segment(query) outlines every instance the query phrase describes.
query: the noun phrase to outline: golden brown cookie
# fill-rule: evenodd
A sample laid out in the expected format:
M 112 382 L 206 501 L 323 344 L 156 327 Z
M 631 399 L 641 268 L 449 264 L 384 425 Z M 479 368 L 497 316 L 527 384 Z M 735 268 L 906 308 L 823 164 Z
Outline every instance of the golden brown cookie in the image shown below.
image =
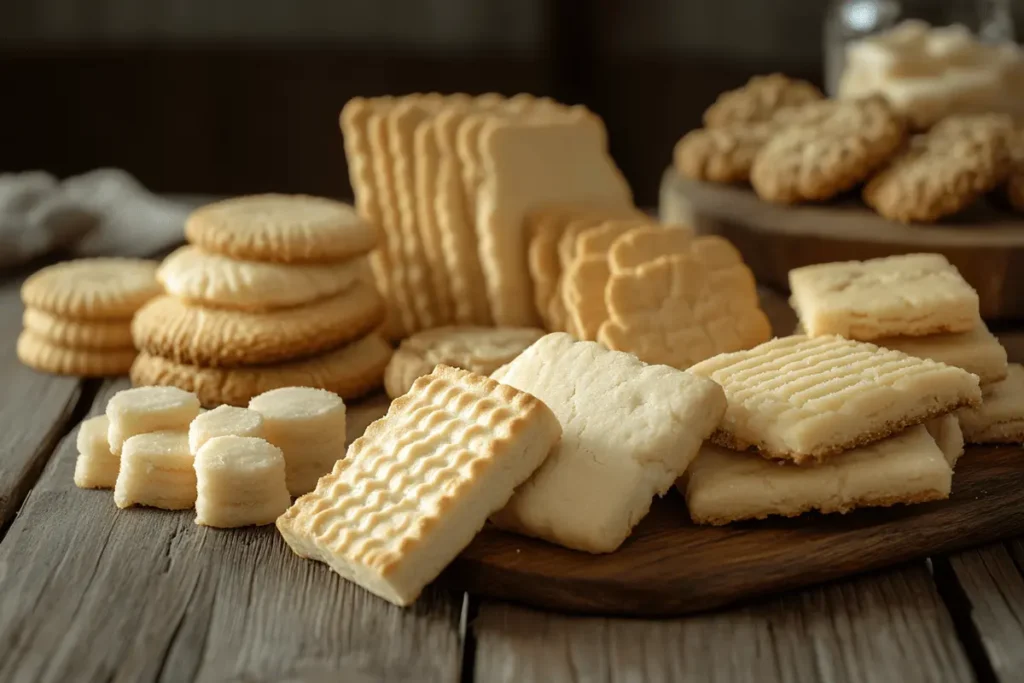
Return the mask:
M 210 407 L 223 404 L 245 407 L 251 398 L 270 390 L 290 386 L 305 386 L 330 390 L 347 400 L 365 395 L 380 386 L 383 374 L 392 353 L 391 347 L 377 334 L 371 334 L 346 346 L 304 359 L 271 365 L 230 368 L 209 368 L 183 364 L 144 352 L 140 354 L 131 368 L 130 375 L 134 386 L 176 386 L 196 394 L 204 406 Z
M 199 208 L 188 217 L 185 230 L 189 241 L 205 250 L 240 259 L 289 263 L 338 261 L 369 252 L 377 243 L 376 227 L 360 218 L 351 206 L 329 199 L 304 195 L 263 194 L 228 199 Z
M 134 349 L 131 333 L 131 319 L 98 322 L 66 319 L 32 308 L 26 308 L 23 315 L 23 324 L 25 329 L 55 345 L 78 349 Z
M 91 258 L 63 262 L 41 269 L 26 280 L 21 288 L 21 297 L 26 306 L 67 318 L 89 320 L 129 319 L 136 310 L 149 300 L 162 292 L 155 275 L 158 264 L 154 261 L 122 258 Z
M 738 124 L 746 124 L 769 120 L 780 110 L 798 106 L 824 99 L 824 96 L 816 86 L 804 80 L 791 78 L 779 73 L 754 76 L 742 87 L 722 93 L 705 112 L 703 118 L 705 127 L 712 128 L 732 126 Z
M 74 349 L 56 345 L 27 330 L 20 334 L 17 343 L 17 356 L 22 363 L 37 370 L 50 373 L 88 377 L 98 377 L 123 374 L 127 373 L 136 355 L 136 349 L 91 350 Z
M 278 362 L 313 355 L 363 336 L 382 322 L 384 311 L 382 299 L 371 284 L 360 282 L 346 292 L 302 307 L 259 313 L 206 308 L 188 305 L 170 296 L 162 296 L 150 302 L 135 316 L 132 327 L 133 337 L 138 349 L 182 363 L 214 367 L 228 367 Z
M 693 179 L 724 183 L 747 182 L 756 155 L 778 129 L 774 124 L 767 123 L 696 129 L 683 136 L 676 145 L 674 151 L 675 168 L 684 176 Z
M 1006 196 L 1011 207 L 1017 211 L 1024 212 L 1024 128 L 1018 127 L 1010 138 L 1009 145 L 1011 164 L 1006 186 Z

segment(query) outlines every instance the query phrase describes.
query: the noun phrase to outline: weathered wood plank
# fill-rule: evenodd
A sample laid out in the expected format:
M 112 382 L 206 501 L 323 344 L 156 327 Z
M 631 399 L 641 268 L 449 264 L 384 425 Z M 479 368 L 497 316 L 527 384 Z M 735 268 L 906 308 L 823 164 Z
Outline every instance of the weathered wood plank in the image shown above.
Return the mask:
M 140 509 L 117 511 L 109 491 L 81 491 L 73 483 L 74 431 L 62 443 L 0 547 L 0 681 L 228 681 L 421 680 L 458 681 L 463 647 L 460 627 L 462 596 L 432 589 L 410 610 L 398 609 L 342 580 L 322 565 L 294 557 L 272 527 L 225 531 L 195 526 L 192 514 Z M 102 389 L 92 410 L 98 413 L 113 390 L 127 385 L 123 380 Z
M 901 569 L 817 588 L 742 609 L 673 620 L 652 621 L 560 616 L 495 602 L 484 602 L 472 627 L 476 639 L 475 680 L 524 683 L 530 681 L 724 681 L 791 682 L 968 681 L 974 678 L 949 616 L 923 563 Z

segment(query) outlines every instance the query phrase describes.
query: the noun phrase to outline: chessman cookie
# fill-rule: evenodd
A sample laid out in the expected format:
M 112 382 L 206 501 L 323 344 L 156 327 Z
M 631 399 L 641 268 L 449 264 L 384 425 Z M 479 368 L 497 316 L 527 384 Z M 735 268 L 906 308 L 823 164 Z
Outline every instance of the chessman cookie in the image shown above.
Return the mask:
M 767 201 L 788 204 L 804 201 L 823 201 L 851 188 L 864 180 L 895 153 L 905 140 L 906 132 L 903 120 L 893 112 L 882 97 L 869 98 L 839 102 L 829 101 L 812 104 L 796 112 L 799 117 L 806 117 L 812 122 L 801 125 L 787 125 L 767 142 L 757 155 L 750 172 L 750 181 L 759 197 Z M 819 110 L 825 114 L 818 117 Z
M 451 326 L 421 332 L 403 341 L 392 357 L 384 376 L 384 384 L 389 397 L 394 398 L 406 394 L 418 377 L 430 374 L 436 365 L 442 364 L 467 370 L 482 375 L 489 375 L 496 369 L 512 360 L 544 335 L 544 331 L 536 328 L 505 328 L 459 327 Z
M 715 380 L 724 390 L 729 402 L 724 418 L 712 438 L 714 444 L 735 450 L 757 449 L 766 458 L 790 460 L 800 464 L 822 461 L 838 453 L 880 440 L 906 428 L 961 407 L 978 405 L 982 399 L 977 377 L 960 369 L 864 343 L 833 336 L 814 337 L 792 336 L 772 340 L 749 350 L 719 355 L 692 366 L 688 371 Z
M 123 258 L 92 258 L 67 261 L 43 268 L 26 279 L 21 288 L 21 297 L 26 307 L 31 308 L 64 318 L 89 321 L 114 320 L 122 321 L 129 318 L 146 302 L 162 292 L 155 276 L 158 263 L 153 261 Z
M 82 422 L 77 433 L 76 442 L 78 452 L 74 475 L 74 484 L 80 488 L 110 489 L 115 486 L 121 459 L 110 452 L 107 436 L 109 422 L 105 415 L 97 415 Z
M 648 511 L 654 497 L 664 495 L 691 462 L 703 441 L 717 427 L 726 405 L 722 389 L 710 380 L 664 366 L 647 365 L 630 354 L 607 350 L 592 342 L 576 342 L 566 333 L 555 333 L 545 336 L 500 371 L 500 382 L 535 396 L 552 410 L 562 424 L 562 438 L 541 466 L 516 492 L 505 507 L 491 518 L 497 526 L 574 549 L 600 554 L 616 550 Z
M 862 194 L 866 203 L 884 217 L 903 222 L 933 222 L 962 210 L 1005 180 L 1011 169 L 1011 164 L 1007 140 L 1012 131 L 1009 118 L 995 115 L 953 117 L 942 121 L 925 134 L 913 138 L 907 148 L 890 160 L 887 165 L 866 184 Z
M 777 464 L 751 454 L 728 450 L 709 443 L 704 445 L 677 487 L 684 494 L 691 519 L 698 524 L 722 525 L 742 520 L 763 519 L 772 516 L 794 517 L 813 510 L 823 513 L 846 513 L 861 507 L 886 507 L 898 504 L 913 504 L 948 498 L 951 488 L 952 470 L 946 456 L 924 425 L 916 425 L 888 438 L 841 453 L 815 467 L 799 467 L 789 463 Z
M 344 344 L 367 334 L 383 321 L 384 311 L 381 299 L 372 284 L 359 281 L 343 293 L 300 307 L 258 313 L 191 306 L 171 296 L 158 297 L 142 308 L 134 318 L 132 328 L 136 345 L 146 352 L 181 363 L 212 367 L 234 367 L 278 362 L 310 356 Z
M 953 412 L 928 421 L 924 425 L 943 453 L 950 467 L 954 468 L 959 459 L 965 453 L 965 440 L 957 412 Z
M 694 233 L 690 228 L 676 225 L 666 226 L 652 225 L 634 228 L 615 240 L 609 249 L 608 256 L 609 267 L 613 274 L 625 272 L 669 254 L 687 253 L 694 238 Z
M 94 321 L 65 319 L 34 308 L 26 308 L 23 315 L 23 323 L 24 329 L 56 346 L 84 350 L 121 350 L 134 349 L 131 333 L 131 318 L 117 321 Z
M 1006 378 L 998 382 L 983 387 L 983 398 L 980 406 L 961 409 L 958 413 L 965 440 L 969 443 L 1024 443 L 1024 366 L 1017 364 L 1010 364 Z
M 469 372 L 440 365 L 431 375 L 418 379 L 410 392 L 392 403 L 385 417 L 370 425 L 311 493 L 301 497 L 276 523 L 281 535 L 297 555 L 324 562 L 342 576 L 396 605 L 409 605 L 482 528 L 490 514 L 505 505 L 515 489 L 541 464 L 562 433 L 557 419 L 545 404 L 531 395 Z
M 379 387 L 386 367 L 392 355 L 392 349 L 378 334 L 374 333 L 340 348 L 316 356 L 273 365 L 227 368 L 210 368 L 182 364 L 144 352 L 140 354 L 129 371 L 134 386 L 158 385 L 163 386 L 175 386 L 195 393 L 203 405 L 212 406 L 223 404 L 246 407 L 252 397 L 273 389 L 290 386 L 315 386 L 335 393 L 346 399 L 358 398 Z
M 754 161 L 758 153 L 778 130 L 778 126 L 766 122 L 717 128 L 702 128 L 693 130 L 684 135 L 676 144 L 673 155 L 675 168 L 684 176 L 691 179 L 722 183 L 738 183 L 748 181 Z
M 199 399 L 193 394 L 175 387 L 151 387 L 147 386 L 119 391 L 108 401 L 105 412 L 109 422 L 108 442 L 113 455 L 121 455 L 123 442 L 132 436 L 157 431 L 181 431 L 185 436 L 185 448 L 188 452 L 187 431 L 191 422 L 200 413 Z
M 186 221 L 185 231 L 188 241 L 206 251 L 238 259 L 288 263 L 339 261 L 370 252 L 377 243 L 376 227 L 360 218 L 350 205 L 324 198 L 302 195 L 263 194 L 238 197 L 209 204 L 194 211 Z
M 201 412 L 198 416 L 193 419 L 188 428 L 189 446 L 190 453 L 195 456 L 203 445 L 211 439 L 221 436 L 234 436 L 264 438 L 263 418 L 258 412 L 244 408 L 222 405 L 210 410 Z
M 838 334 L 851 339 L 866 341 L 893 336 L 921 336 L 939 333 L 968 332 L 982 324 L 977 293 L 941 254 L 910 254 L 869 260 L 820 264 L 794 269 L 789 272 L 791 303 L 808 335 Z
M 782 109 L 799 107 L 825 98 L 819 89 L 807 81 L 791 78 L 779 73 L 754 76 L 742 87 L 722 93 L 703 115 L 704 125 L 709 128 L 719 128 L 750 124 L 770 120 Z
M 336 263 L 308 263 L 286 264 L 257 261 L 243 261 L 204 251 L 194 246 L 186 246 L 177 250 L 165 259 L 156 273 L 167 294 L 196 305 L 250 311 L 261 311 L 305 305 L 346 291 L 358 282 L 369 282 L 371 278 L 369 264 L 363 256 Z
M 114 489 L 114 502 L 120 509 L 136 505 L 172 510 L 191 509 L 196 501 L 196 474 L 188 444 L 187 431 L 163 430 L 133 435 L 125 440 L 120 457 L 120 469 Z
M 199 449 L 194 460 L 197 494 L 195 502 L 196 524 L 220 528 L 232 528 L 272 524 L 291 505 L 291 498 L 285 485 L 285 461 L 281 450 L 263 439 L 250 436 L 226 435 L 212 438 Z
M 78 349 L 57 345 L 30 331 L 25 330 L 20 333 L 17 342 L 17 356 L 23 364 L 38 371 L 56 374 L 86 377 L 99 377 L 126 374 L 136 356 L 136 349 Z

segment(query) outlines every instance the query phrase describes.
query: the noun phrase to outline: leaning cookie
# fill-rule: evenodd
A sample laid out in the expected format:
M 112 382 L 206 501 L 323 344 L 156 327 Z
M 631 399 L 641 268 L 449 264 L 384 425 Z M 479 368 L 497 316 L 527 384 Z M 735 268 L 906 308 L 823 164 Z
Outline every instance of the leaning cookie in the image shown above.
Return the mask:
M 722 93 L 717 99 L 705 112 L 703 118 L 705 127 L 714 128 L 746 124 L 770 120 L 779 110 L 799 106 L 825 98 L 819 89 L 807 81 L 790 78 L 777 72 L 768 75 L 754 76 L 742 87 Z

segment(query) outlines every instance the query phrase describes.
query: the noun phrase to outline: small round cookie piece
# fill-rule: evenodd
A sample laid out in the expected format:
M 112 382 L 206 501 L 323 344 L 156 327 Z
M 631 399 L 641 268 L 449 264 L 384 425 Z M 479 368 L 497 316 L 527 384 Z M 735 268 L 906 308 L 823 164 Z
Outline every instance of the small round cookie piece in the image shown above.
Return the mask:
M 179 430 L 162 430 L 137 434 L 125 440 L 120 457 L 120 468 L 114 488 L 114 500 L 119 509 L 139 505 L 170 510 L 179 510 L 192 508 L 196 500 L 196 475 L 193 465 L 193 459 L 188 450 L 187 433 Z
M 205 250 L 239 259 L 287 263 L 339 261 L 369 252 L 377 243 L 377 234 L 374 226 L 362 220 L 350 205 L 325 198 L 303 195 L 263 194 L 232 198 L 199 208 L 188 217 L 185 230 L 188 241 Z
M 145 386 L 119 391 L 108 401 L 105 412 L 109 421 L 108 440 L 112 454 L 119 455 L 124 441 L 135 435 L 164 430 L 179 430 L 186 435 L 185 447 L 187 451 L 187 432 L 189 425 L 200 412 L 199 400 L 194 394 L 174 387 Z
M 284 264 L 259 261 L 244 261 L 204 251 L 194 246 L 185 246 L 175 251 L 164 260 L 157 272 L 158 279 L 168 294 L 190 303 L 228 309 L 259 311 L 300 306 L 343 292 L 359 281 L 369 281 L 371 276 L 367 259 L 360 257 L 337 263 Z
M 78 453 L 74 475 L 74 484 L 80 488 L 91 489 L 91 488 L 110 489 L 115 485 L 119 470 L 119 458 L 110 452 L 107 438 L 109 423 L 107 417 L 101 414 L 84 420 L 79 427 L 76 439 Z
M 35 308 L 26 308 L 23 315 L 23 325 L 25 329 L 55 345 L 78 349 L 94 349 L 98 350 L 113 349 L 134 349 L 131 333 L 131 320 L 93 321 L 65 319 Z
M 249 409 L 222 405 L 211 410 L 202 412 L 190 423 L 188 431 L 190 453 L 195 456 L 201 447 L 209 440 L 221 436 L 241 436 L 263 438 L 263 417 L 258 413 Z
M 722 93 L 703 115 L 704 125 L 709 128 L 714 128 L 759 122 L 769 120 L 780 110 L 797 107 L 824 99 L 822 92 L 812 84 L 804 80 L 791 78 L 779 73 L 754 76 L 742 87 Z
M 156 277 L 157 262 L 148 260 L 121 258 L 91 258 L 63 262 L 41 269 L 26 280 L 21 289 L 21 296 L 25 305 L 61 317 L 82 320 L 122 320 L 130 318 L 145 303 L 162 292 Z
M 197 483 L 196 524 L 221 528 L 233 528 L 247 526 L 272 524 L 291 504 L 291 498 L 285 484 L 285 459 L 280 449 L 260 438 L 237 436 L 219 436 L 209 440 L 199 450 L 195 457 L 194 465 Z
M 17 343 L 17 354 L 20 361 L 25 365 L 39 371 L 55 374 L 85 377 L 100 377 L 127 374 L 137 354 L 134 348 L 105 350 L 77 349 L 57 345 L 30 331 L 26 330 L 19 335 Z

